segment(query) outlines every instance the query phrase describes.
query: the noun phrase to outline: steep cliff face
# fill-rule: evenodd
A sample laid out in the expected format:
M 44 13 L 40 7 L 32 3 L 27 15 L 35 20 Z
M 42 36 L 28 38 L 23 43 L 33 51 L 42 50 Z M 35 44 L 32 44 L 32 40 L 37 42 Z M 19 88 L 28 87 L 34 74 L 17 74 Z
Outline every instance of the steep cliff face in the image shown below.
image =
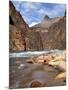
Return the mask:
M 16 50 L 25 51 L 26 49 L 26 43 L 25 39 L 27 30 L 28 30 L 28 26 L 22 18 L 20 14 L 18 13 L 20 12 L 17 12 L 14 6 L 10 0 L 9 5 L 9 25 L 10 23 L 9 30 L 9 34 L 10 32 L 9 37 L 9 50 L 12 51 L 18 51 Z
M 21 29 L 23 33 L 24 37 L 25 36 L 27 31 L 29 28 L 27 24 L 25 22 L 23 18 L 22 20 L 22 17 L 18 11 L 17 12 L 12 2 L 10 0 L 9 5 L 9 15 L 11 19 L 16 27 Z
M 35 32 L 34 30 L 29 30 L 28 33 L 27 38 L 28 36 L 28 44 L 30 45 L 26 46 L 29 48 L 27 49 L 32 51 L 39 50 L 37 51 L 43 50 L 43 43 L 41 39 L 40 34 L 39 32 Z
M 66 49 L 66 17 L 62 17 L 64 18 L 61 18 L 58 22 L 53 24 L 49 29 L 50 33 L 49 31 L 49 37 L 50 41 L 49 44 L 50 48 L 54 48 L 52 49 L 56 48 L 61 49 Z
M 27 50 L 26 49 L 26 45 L 25 38 L 23 37 L 20 29 L 12 25 L 9 26 L 10 30 L 9 37 L 10 38 L 9 42 L 10 46 L 9 44 L 10 48 L 9 46 L 10 50 L 11 51 L 20 51 L 18 50 L 23 51 Z
M 21 13 L 17 12 L 14 6 L 10 0 L 9 5 L 9 25 L 10 23 L 9 30 L 9 50 L 12 51 L 21 51 L 36 50 L 42 50 L 43 48 L 42 42 L 40 36 L 39 32 L 37 32 L 30 30 L 30 29 L 27 24 L 26 24 L 24 20 L 20 14 Z
M 46 16 L 45 19 L 43 20 L 44 21 L 39 24 L 32 27 L 32 31 L 33 30 L 40 33 L 40 36 L 43 44 L 43 48 L 46 49 L 66 49 L 66 15 L 63 16 L 65 17 L 52 18 L 51 20 L 48 16 L 46 20 Z

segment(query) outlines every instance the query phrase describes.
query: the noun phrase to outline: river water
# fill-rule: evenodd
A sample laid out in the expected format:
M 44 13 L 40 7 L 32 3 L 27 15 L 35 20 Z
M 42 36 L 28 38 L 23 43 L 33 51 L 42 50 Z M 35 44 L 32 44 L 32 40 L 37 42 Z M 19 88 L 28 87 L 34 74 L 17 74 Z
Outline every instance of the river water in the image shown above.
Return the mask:
M 55 49 L 57 50 L 43 51 L 37 52 L 39 51 L 29 52 L 30 51 L 26 52 L 14 52 L 9 54 L 9 66 L 10 64 L 9 68 L 10 66 L 9 71 L 9 88 L 31 88 L 31 83 L 35 81 L 38 81 L 44 85 L 41 85 L 45 87 L 52 86 L 60 86 L 65 85 L 65 80 L 54 80 L 54 79 L 60 72 L 59 70 L 54 68 L 54 67 L 47 65 L 34 64 L 30 64 L 26 63 L 26 59 L 27 61 L 30 57 L 34 57 L 42 55 L 46 55 L 50 53 L 53 54 L 57 55 L 62 54 L 63 54 L 63 50 L 59 50 Z M 16 60 L 20 61 L 20 63 L 18 62 L 16 62 Z

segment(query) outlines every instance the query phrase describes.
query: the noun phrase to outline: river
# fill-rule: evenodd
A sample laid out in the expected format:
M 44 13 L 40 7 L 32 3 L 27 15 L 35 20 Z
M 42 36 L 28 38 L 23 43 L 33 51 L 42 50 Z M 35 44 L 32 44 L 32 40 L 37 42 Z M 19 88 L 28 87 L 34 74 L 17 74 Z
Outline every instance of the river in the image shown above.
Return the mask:
M 37 51 L 31 52 L 33 51 L 29 52 L 31 51 L 25 52 L 17 52 L 9 53 L 9 73 L 10 71 L 9 76 L 10 74 L 9 79 L 10 77 L 9 82 L 9 88 L 29 88 L 31 87 L 31 83 L 34 81 L 38 81 L 42 83 L 44 85 L 41 85 L 45 87 L 52 86 L 60 86 L 65 85 L 65 81 L 63 80 L 64 81 L 60 80 L 55 80 L 53 79 L 57 76 L 56 75 L 60 73 L 59 70 L 58 70 L 51 66 L 46 65 L 34 64 L 30 64 L 26 63 L 26 59 L 27 60 L 31 57 L 38 57 L 36 56 L 51 54 L 49 53 L 56 55 L 63 54 L 63 50 L 59 50 L 55 49 L 57 50 L 53 50 L 47 51 L 49 50 L 45 51 L 39 51 L 41 52 Z M 21 63 L 16 63 L 16 59 L 17 60 L 21 61 Z

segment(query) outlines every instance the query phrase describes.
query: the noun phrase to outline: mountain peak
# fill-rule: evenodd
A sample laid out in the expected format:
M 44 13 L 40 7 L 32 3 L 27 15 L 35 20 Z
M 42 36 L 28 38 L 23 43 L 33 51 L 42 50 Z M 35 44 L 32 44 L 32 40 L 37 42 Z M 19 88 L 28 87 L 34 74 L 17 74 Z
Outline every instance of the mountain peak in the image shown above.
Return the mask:
M 47 15 L 45 15 L 44 18 L 44 20 L 49 20 L 51 18 Z

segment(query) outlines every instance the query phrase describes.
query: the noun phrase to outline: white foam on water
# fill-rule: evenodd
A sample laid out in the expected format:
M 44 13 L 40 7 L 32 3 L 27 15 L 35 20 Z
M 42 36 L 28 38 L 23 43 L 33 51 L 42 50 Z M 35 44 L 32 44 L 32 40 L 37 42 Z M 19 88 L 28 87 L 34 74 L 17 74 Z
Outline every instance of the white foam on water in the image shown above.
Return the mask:
M 44 51 L 31 51 L 23 52 L 19 52 L 9 53 L 9 57 L 11 58 L 20 57 L 25 57 L 36 56 L 44 54 L 51 53 L 58 55 L 63 53 L 63 50 L 62 50 L 54 49 L 56 50 L 52 50 L 46 51 L 48 50 Z

